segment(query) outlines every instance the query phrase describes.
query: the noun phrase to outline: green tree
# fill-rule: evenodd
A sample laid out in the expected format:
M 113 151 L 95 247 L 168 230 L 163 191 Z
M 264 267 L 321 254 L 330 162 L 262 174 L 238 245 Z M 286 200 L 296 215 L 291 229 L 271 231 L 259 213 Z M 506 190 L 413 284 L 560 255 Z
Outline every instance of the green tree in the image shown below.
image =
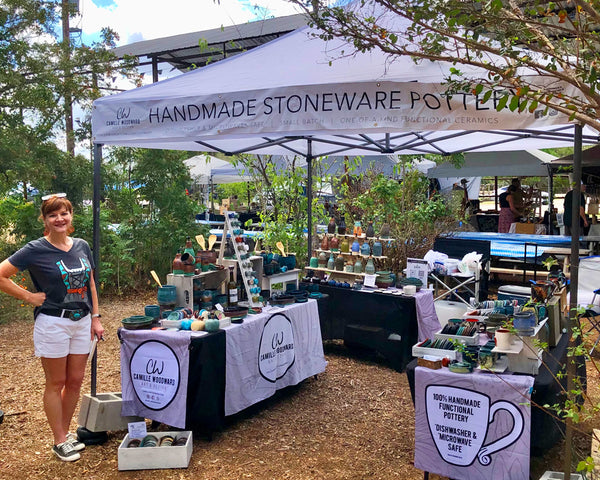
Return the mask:
M 393 57 L 407 56 L 416 60 L 446 61 L 454 65 L 448 77 L 448 92 L 479 96 L 478 100 L 500 110 L 504 108 L 521 111 L 547 107 L 545 114 L 553 110 L 566 114 L 579 122 L 600 129 L 600 97 L 598 93 L 600 60 L 597 29 L 600 18 L 600 6 L 594 1 L 523 2 L 440 0 L 401 1 L 395 0 L 375 0 L 356 2 L 349 6 L 326 8 L 326 0 L 289 0 L 305 8 L 321 31 L 320 36 L 325 39 L 342 37 L 357 51 L 381 50 Z M 488 73 L 481 78 L 468 78 L 460 66 L 475 66 Z M 397 20 L 404 18 L 408 28 L 397 28 Z M 343 51 L 342 55 L 351 55 L 352 51 Z
M 62 8 L 62 0 L 4 0 L 0 5 L 0 170 L 0 193 L 11 190 L 20 183 L 24 188 L 28 183 L 42 190 L 59 187 L 56 183 L 74 180 L 81 184 L 81 179 L 64 178 L 66 173 L 73 172 L 75 165 L 65 166 L 65 159 L 53 145 L 56 135 L 65 129 L 64 120 L 65 97 L 87 109 L 103 89 L 110 88 L 116 74 L 136 78 L 137 73 L 132 69 L 133 61 L 118 61 L 109 49 L 115 46 L 116 35 L 109 29 L 104 29 L 100 41 L 89 46 L 83 45 L 78 46 L 69 40 L 66 46 L 58 33 Z

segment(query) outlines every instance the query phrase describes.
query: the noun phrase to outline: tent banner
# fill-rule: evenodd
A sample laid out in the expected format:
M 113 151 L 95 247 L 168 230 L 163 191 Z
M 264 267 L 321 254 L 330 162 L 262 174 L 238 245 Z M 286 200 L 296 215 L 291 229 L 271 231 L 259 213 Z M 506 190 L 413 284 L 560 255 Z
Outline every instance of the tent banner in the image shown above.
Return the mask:
M 453 478 L 469 479 L 512 480 L 529 480 L 531 405 L 529 396 L 535 379 L 530 376 L 497 375 L 484 373 L 463 374 L 450 372 L 447 368 L 435 370 L 417 366 L 415 373 L 415 467 L 425 471 Z
M 97 143 L 146 139 L 172 141 L 176 139 L 214 138 L 226 135 L 242 136 L 275 133 L 292 133 L 297 136 L 318 133 L 341 134 L 351 131 L 377 132 L 400 131 L 523 129 L 534 126 L 540 127 L 570 123 L 567 117 L 555 111 L 545 112 L 545 107 L 541 106 L 533 112 L 512 112 L 507 108 L 496 110 L 505 90 L 495 91 L 488 102 L 482 104 L 482 97 L 474 93 L 446 93 L 447 86 L 441 83 L 395 82 L 365 82 L 318 85 L 296 85 L 266 89 L 203 95 L 185 91 L 177 92 L 176 76 L 171 84 L 174 90 L 169 95 L 158 97 L 144 97 L 143 89 L 97 100 L 92 115 L 94 139 Z

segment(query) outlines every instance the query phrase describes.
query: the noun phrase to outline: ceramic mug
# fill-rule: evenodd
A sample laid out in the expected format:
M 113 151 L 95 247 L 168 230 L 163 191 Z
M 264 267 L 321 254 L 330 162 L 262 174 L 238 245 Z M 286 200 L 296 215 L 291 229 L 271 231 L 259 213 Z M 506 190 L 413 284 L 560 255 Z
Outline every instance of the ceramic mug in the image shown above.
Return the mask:
M 497 348 L 504 350 L 510 350 L 512 343 L 512 338 L 513 336 L 509 329 L 496 329 L 495 335 L 495 339 Z

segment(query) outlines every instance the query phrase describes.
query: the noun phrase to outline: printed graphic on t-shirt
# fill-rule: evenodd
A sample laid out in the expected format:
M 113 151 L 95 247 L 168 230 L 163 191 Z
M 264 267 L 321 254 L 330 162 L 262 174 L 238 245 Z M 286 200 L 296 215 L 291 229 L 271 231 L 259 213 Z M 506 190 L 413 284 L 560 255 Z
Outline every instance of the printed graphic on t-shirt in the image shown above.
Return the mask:
M 62 260 L 56 263 L 61 272 L 63 282 L 67 289 L 67 293 L 63 301 L 65 303 L 81 301 L 87 299 L 87 284 L 90 278 L 91 272 L 91 268 L 87 260 L 83 257 L 79 257 L 80 267 L 70 268 L 66 266 Z

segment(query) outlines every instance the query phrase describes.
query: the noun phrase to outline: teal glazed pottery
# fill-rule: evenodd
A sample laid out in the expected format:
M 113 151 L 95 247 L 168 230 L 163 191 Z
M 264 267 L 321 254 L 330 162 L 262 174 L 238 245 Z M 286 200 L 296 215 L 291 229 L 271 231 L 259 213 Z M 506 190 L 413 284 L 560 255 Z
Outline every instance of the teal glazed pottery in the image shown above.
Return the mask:
M 334 270 L 335 268 L 335 260 L 333 254 L 334 253 L 330 253 L 330 256 L 327 262 L 326 267 L 326 268 L 330 270 Z
M 360 250 L 360 254 L 364 256 L 370 256 L 371 254 L 371 249 L 369 243 L 366 241 L 361 245 Z
M 360 256 L 356 261 L 353 268 L 353 272 L 356 273 L 362 273 L 363 267 L 362 260 L 361 262 Z
M 176 303 L 176 286 L 172 285 L 164 285 L 158 288 L 157 296 L 157 300 L 160 305 L 172 305 Z
M 218 330 L 220 325 L 219 320 L 215 318 L 213 319 L 210 318 L 205 320 L 205 330 L 209 332 L 213 332 Z
M 383 251 L 382 250 L 382 244 L 380 240 L 378 238 L 373 244 L 372 252 L 373 256 L 380 257 L 378 256 L 382 256 Z
M 314 257 L 311 257 L 309 264 L 311 268 L 318 268 L 318 264 L 319 260 L 316 256 L 312 256 Z
M 374 274 L 375 272 L 375 268 L 372 257 L 369 257 L 369 258 L 365 267 L 365 273 L 368 274 Z

